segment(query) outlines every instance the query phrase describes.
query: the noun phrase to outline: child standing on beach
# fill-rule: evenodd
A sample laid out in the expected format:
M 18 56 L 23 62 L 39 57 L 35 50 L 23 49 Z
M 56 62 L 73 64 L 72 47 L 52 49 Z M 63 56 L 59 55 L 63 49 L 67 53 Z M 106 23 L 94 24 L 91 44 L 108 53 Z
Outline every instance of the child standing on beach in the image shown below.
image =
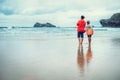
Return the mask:
M 88 38 L 89 45 L 91 45 L 91 38 L 93 34 L 93 29 L 91 25 L 90 26 L 90 21 L 87 21 L 87 25 L 85 31 L 86 29 L 86 34 Z

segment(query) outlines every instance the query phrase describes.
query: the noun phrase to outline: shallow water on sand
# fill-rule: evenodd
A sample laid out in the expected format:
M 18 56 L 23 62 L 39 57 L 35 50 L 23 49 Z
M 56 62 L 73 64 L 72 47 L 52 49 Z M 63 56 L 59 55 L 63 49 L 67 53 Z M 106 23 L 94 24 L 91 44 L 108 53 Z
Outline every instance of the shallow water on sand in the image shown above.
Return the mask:
M 78 43 L 76 37 L 75 29 L 73 28 L 63 28 L 61 29 L 53 29 L 54 33 L 52 32 L 48 32 L 47 33 L 48 29 L 38 30 L 40 29 L 33 29 L 33 31 L 30 29 L 24 30 L 20 30 L 18 29 L 9 31 L 5 30 L 1 30 L 0 35 L 0 80 L 119 80 L 120 78 L 119 73 L 120 75 L 120 67 L 119 69 L 120 61 L 120 36 L 118 29 L 116 30 L 112 29 L 95 29 L 95 32 L 92 39 L 92 43 L 90 47 L 88 45 L 87 41 L 87 37 L 85 37 L 84 41 L 83 46 L 78 47 Z M 111 31 L 109 30 L 113 30 L 112 34 Z

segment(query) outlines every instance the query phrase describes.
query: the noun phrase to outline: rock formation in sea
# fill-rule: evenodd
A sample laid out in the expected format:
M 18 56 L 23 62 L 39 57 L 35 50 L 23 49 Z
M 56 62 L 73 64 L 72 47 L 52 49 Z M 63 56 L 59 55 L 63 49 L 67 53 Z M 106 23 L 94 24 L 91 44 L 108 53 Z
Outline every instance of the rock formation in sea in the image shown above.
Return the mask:
M 56 26 L 52 24 L 47 22 L 48 23 L 42 23 L 36 22 L 34 25 L 34 27 L 56 27 Z
M 120 13 L 116 13 L 112 15 L 111 18 L 107 19 L 101 19 L 100 22 L 103 27 L 120 27 Z

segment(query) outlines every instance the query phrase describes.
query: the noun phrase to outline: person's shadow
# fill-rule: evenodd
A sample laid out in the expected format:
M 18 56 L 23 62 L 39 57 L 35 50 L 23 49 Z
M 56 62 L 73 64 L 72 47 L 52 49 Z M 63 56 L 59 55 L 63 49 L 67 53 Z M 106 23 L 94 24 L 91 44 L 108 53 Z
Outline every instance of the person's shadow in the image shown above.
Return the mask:
M 83 46 L 79 46 L 78 48 L 77 57 L 77 63 L 80 70 L 81 75 L 84 75 L 84 72 L 85 62 L 83 50 Z

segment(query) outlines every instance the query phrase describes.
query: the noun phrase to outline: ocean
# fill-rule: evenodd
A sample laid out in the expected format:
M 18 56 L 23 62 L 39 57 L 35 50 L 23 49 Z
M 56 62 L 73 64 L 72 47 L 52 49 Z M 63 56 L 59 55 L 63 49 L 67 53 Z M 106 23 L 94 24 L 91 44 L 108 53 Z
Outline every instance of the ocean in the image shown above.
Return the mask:
M 79 50 L 78 44 L 76 28 L 74 27 L 65 27 L 45 28 L 21 27 L 17 27 L 11 28 L 1 27 L 0 30 L 0 80 L 120 80 L 120 67 L 119 69 L 120 61 L 120 28 L 97 27 L 94 27 L 94 33 L 92 37 L 92 40 L 91 47 L 88 46 L 88 42 L 87 37 L 84 33 L 84 40 L 83 45 Z
M 10 28 L 6 28 L 2 27 L 4 28 L 0 28 L 0 40 L 13 40 L 28 39 L 47 39 L 62 38 L 76 38 L 77 32 L 76 33 L 76 28 L 74 27 L 64 27 L 48 28 L 41 28 L 25 27 L 18 27 Z M 120 28 L 116 28 L 100 27 L 100 28 L 98 27 L 96 28 L 94 28 L 94 34 L 95 32 L 94 37 L 106 36 L 104 37 L 119 37 L 120 33 Z

